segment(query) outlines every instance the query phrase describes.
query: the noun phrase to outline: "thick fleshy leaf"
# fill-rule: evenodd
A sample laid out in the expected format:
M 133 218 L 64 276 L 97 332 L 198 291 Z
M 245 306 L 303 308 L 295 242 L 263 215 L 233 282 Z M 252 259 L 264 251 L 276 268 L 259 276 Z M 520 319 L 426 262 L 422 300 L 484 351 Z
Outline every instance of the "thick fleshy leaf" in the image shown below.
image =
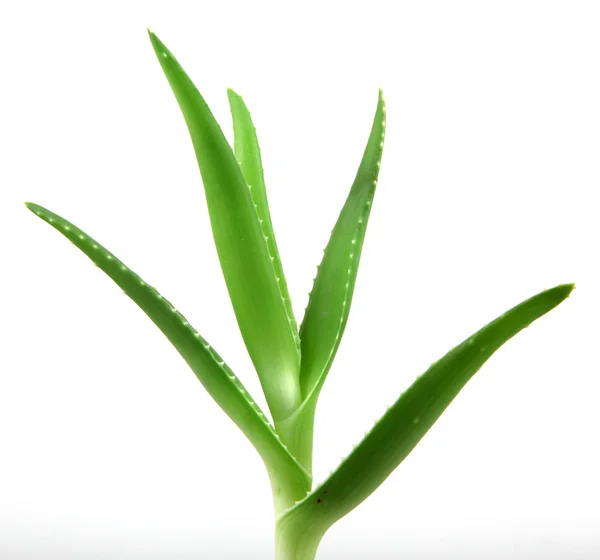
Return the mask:
M 405 391 L 331 475 L 302 501 L 283 514 L 278 521 L 281 545 L 290 549 L 315 550 L 321 537 L 330 526 L 357 506 L 378 488 L 419 442 L 465 385 L 497 349 L 516 334 L 566 299 L 573 288 L 574 284 L 565 284 L 542 292 L 511 309 L 484 327 L 436 362 Z
M 331 235 L 316 276 L 300 331 L 302 360 L 300 379 L 303 399 L 307 398 L 315 388 L 320 388 L 336 354 L 348 319 L 364 238 L 377 183 L 382 154 L 385 129 L 385 107 L 383 95 L 380 89 L 376 113 L 366 148 L 352 187 Z
M 272 223 L 268 202 L 261 155 L 257 134 L 249 111 L 241 96 L 232 89 L 228 89 L 228 96 L 232 117 L 234 133 L 234 150 L 254 202 L 273 263 L 275 273 L 280 280 L 279 285 L 286 308 L 288 318 L 291 323 L 298 350 L 300 353 L 300 340 L 298 334 L 298 330 L 278 249 Z
M 204 186 L 214 239 L 226 283 L 242 336 L 258 374 L 270 409 L 275 421 L 288 416 L 297 408 L 301 399 L 299 381 L 300 358 L 296 332 L 285 301 L 274 264 L 275 256 L 270 253 L 267 237 L 263 231 L 259 216 L 246 181 L 233 152 L 205 101 L 183 69 L 162 42 L 150 31 L 150 38 L 159 61 L 179 104 L 188 127 L 196 154 Z
M 25 203 L 29 209 L 65 236 L 94 262 L 104 272 L 143 310 L 174 346 L 215 401 L 243 432 L 254 446 L 262 458 L 271 476 L 291 481 L 296 499 L 303 497 L 310 486 L 310 477 L 284 447 L 273 427 L 239 380 L 212 347 L 168 301 L 111 253 L 80 229 L 60 216 L 36 204 Z M 274 497 L 276 502 L 281 499 L 289 503 L 291 496 Z
M 278 432 L 285 435 L 286 441 L 295 456 L 308 471 L 312 472 L 313 427 L 318 397 L 341 340 L 348 318 L 365 234 L 377 183 L 382 154 L 385 129 L 385 105 L 381 89 L 374 119 L 367 144 L 352 187 L 333 230 L 317 274 L 300 331 L 302 361 L 300 378 L 303 402 L 290 416 L 276 425 Z

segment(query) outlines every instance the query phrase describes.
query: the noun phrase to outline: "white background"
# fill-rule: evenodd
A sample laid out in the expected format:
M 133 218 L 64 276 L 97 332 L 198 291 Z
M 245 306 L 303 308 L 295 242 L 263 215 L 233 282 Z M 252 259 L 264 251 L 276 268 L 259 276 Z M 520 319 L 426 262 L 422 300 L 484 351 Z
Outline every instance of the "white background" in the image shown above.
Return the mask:
M 417 448 L 374 495 L 331 529 L 322 542 L 317 559 L 353 558 L 462 559 L 588 559 L 600 557 L 599 257 L 600 117 L 600 10 L 597 2 L 370 2 L 355 3 L 175 2 L 4 2 L 0 11 L 0 171 L 2 274 L 0 377 L 0 559 L 171 559 L 272 558 L 272 507 L 268 480 L 255 450 L 214 403 L 156 327 L 83 254 L 22 206 L 24 199 L 40 203 L 82 227 L 170 299 L 224 357 L 262 405 L 264 401 L 236 325 L 214 249 L 200 178 L 184 121 L 150 46 L 145 27 L 153 29 L 187 69 L 231 139 L 226 86 L 243 94 L 258 129 L 273 220 L 298 320 L 302 314 L 321 253 L 351 184 L 368 135 L 380 86 L 387 100 L 387 139 L 348 328 L 318 405 L 315 448 L 316 480 L 321 480 L 413 379 L 444 353 L 505 310 L 541 290 L 566 281 L 578 283 L 572 297 L 503 347 L 478 373 Z

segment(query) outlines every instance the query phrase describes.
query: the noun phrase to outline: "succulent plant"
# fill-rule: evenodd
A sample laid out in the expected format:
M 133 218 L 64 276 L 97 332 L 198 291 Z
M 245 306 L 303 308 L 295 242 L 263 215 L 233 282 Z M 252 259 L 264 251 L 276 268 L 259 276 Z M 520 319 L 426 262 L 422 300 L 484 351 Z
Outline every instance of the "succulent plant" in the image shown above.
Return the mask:
M 204 186 L 213 234 L 223 274 L 243 340 L 258 375 L 269 409 L 272 423 L 217 352 L 159 292 L 78 227 L 37 204 L 25 203 L 29 209 L 64 235 L 99 267 L 143 310 L 179 352 L 211 396 L 248 438 L 264 462 L 271 482 L 275 514 L 275 551 L 277 560 L 312 560 L 326 530 L 375 491 L 418 443 L 469 380 L 504 342 L 566 299 L 575 285 L 563 284 L 537 294 L 498 317 L 435 362 L 395 402 L 325 480 L 313 489 L 312 456 L 315 411 L 320 393 L 338 349 L 348 319 L 365 234 L 378 179 L 385 131 L 385 104 L 380 90 L 372 129 L 353 184 L 326 247 L 300 328 L 295 319 L 272 225 L 256 131 L 243 99 L 228 89 L 234 132 L 233 150 L 200 93 L 166 46 L 150 31 L 150 41 L 182 111 L 191 135 Z

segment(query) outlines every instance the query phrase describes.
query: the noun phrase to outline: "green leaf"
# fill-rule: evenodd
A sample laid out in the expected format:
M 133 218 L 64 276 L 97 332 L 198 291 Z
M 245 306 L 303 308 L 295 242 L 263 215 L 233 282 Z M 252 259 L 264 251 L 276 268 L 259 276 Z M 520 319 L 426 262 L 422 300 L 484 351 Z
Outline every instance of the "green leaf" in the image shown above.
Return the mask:
M 268 203 L 260 149 L 256 131 L 249 111 L 241 96 L 229 88 L 227 92 L 231 110 L 234 132 L 234 150 L 254 202 L 257 212 L 273 263 L 276 275 L 280 280 L 279 285 L 285 305 L 288 320 L 291 324 L 298 351 L 300 354 L 300 340 L 286 281 L 275 237 Z
M 220 356 L 170 303 L 111 253 L 80 229 L 60 216 L 36 204 L 25 203 L 30 210 L 65 236 L 84 253 L 124 291 L 146 314 L 164 334 L 187 363 L 211 396 L 247 437 L 261 456 L 272 479 L 282 477 L 292 482 L 292 496 L 273 497 L 285 501 L 289 504 L 305 495 L 311 484 L 310 477 L 281 443 L 279 437 L 259 407 Z
M 353 184 L 334 228 L 320 264 L 300 331 L 302 361 L 300 378 L 303 402 L 293 414 L 276 425 L 278 432 L 285 435 L 285 440 L 294 454 L 307 471 L 312 472 L 312 457 L 314 418 L 319 395 L 340 343 L 348 318 L 365 234 L 377 183 L 382 154 L 385 129 L 385 105 L 381 89 L 369 138 Z
M 277 421 L 290 415 L 301 402 L 299 382 L 300 357 L 297 344 L 297 333 L 284 298 L 281 282 L 274 265 L 275 255 L 271 254 L 252 195 L 233 152 L 205 101 L 185 72 L 167 48 L 153 33 L 149 32 L 152 45 L 181 109 L 189 130 L 197 158 L 204 186 L 214 239 L 226 283 L 241 333 L 257 372 L 273 417 Z
M 314 550 L 327 528 L 352 510 L 378 488 L 419 442 L 465 385 L 498 348 L 523 329 L 566 299 L 575 285 L 567 283 L 542 292 L 511 309 L 487 325 L 435 363 L 406 390 L 360 443 L 327 479 L 302 501 L 283 514 L 278 521 L 278 529 L 287 547 L 292 547 L 301 534 L 304 546 Z
M 307 398 L 314 389 L 318 392 L 332 363 L 341 340 L 348 318 L 364 239 L 376 187 L 382 154 L 385 129 L 385 106 L 382 91 L 380 90 L 376 113 L 366 148 L 352 187 L 332 233 L 317 274 L 300 331 L 302 360 L 300 379 L 303 399 Z

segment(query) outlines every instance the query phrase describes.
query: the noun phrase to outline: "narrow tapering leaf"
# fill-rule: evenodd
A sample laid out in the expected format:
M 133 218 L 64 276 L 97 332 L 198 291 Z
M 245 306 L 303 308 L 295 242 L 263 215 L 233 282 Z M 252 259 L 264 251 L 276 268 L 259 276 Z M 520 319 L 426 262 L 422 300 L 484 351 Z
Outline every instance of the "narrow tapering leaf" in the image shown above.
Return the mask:
M 36 204 L 25 203 L 29 209 L 65 236 L 84 253 L 124 291 L 146 314 L 174 346 L 215 401 L 243 432 L 258 451 L 272 477 L 276 476 L 292 481 L 297 499 L 304 496 L 310 485 L 310 478 L 282 444 L 277 433 L 239 380 L 212 347 L 168 301 L 111 253 L 80 229 L 60 216 Z
M 339 345 L 348 319 L 364 238 L 377 183 L 382 154 L 385 129 L 385 105 L 381 89 L 369 138 L 352 187 L 333 230 L 318 270 L 300 331 L 302 360 L 300 379 L 303 402 L 289 417 L 276 425 L 277 430 L 286 436 L 286 441 L 293 451 L 294 455 L 308 471 L 312 472 L 313 426 L 318 397 Z
M 321 386 L 334 358 L 345 328 L 349 313 L 366 229 L 376 188 L 383 147 L 385 128 L 385 105 L 381 90 L 370 135 L 355 180 L 332 233 L 320 264 L 300 331 L 302 360 L 300 381 L 303 398 L 308 397 L 313 390 Z
M 249 111 L 242 97 L 229 87 L 228 94 L 232 117 L 234 133 L 234 150 L 254 202 L 273 263 L 276 275 L 280 279 L 279 286 L 285 303 L 287 315 L 292 326 L 298 350 L 300 353 L 300 341 L 295 318 L 273 228 L 268 202 L 261 155 L 257 134 Z
M 258 374 L 273 417 L 276 421 L 287 416 L 296 409 L 301 399 L 299 383 L 299 355 L 295 329 L 284 300 L 280 285 L 281 279 L 276 273 L 273 255 L 269 252 L 268 236 L 264 233 L 256 207 L 243 174 L 232 150 L 204 99 L 172 54 L 151 31 L 150 38 L 156 54 L 182 111 L 192 139 L 204 185 L 213 234 L 223 273 L 242 336 Z
M 278 522 L 282 542 L 287 547 L 302 547 L 316 550 L 316 545 L 328 527 L 352 510 L 378 488 L 419 442 L 465 385 L 498 348 L 523 329 L 566 299 L 574 286 L 568 283 L 540 293 L 511 309 L 484 327 L 436 362 L 403 393 L 359 444 L 328 478 L 301 502 L 282 515 Z

